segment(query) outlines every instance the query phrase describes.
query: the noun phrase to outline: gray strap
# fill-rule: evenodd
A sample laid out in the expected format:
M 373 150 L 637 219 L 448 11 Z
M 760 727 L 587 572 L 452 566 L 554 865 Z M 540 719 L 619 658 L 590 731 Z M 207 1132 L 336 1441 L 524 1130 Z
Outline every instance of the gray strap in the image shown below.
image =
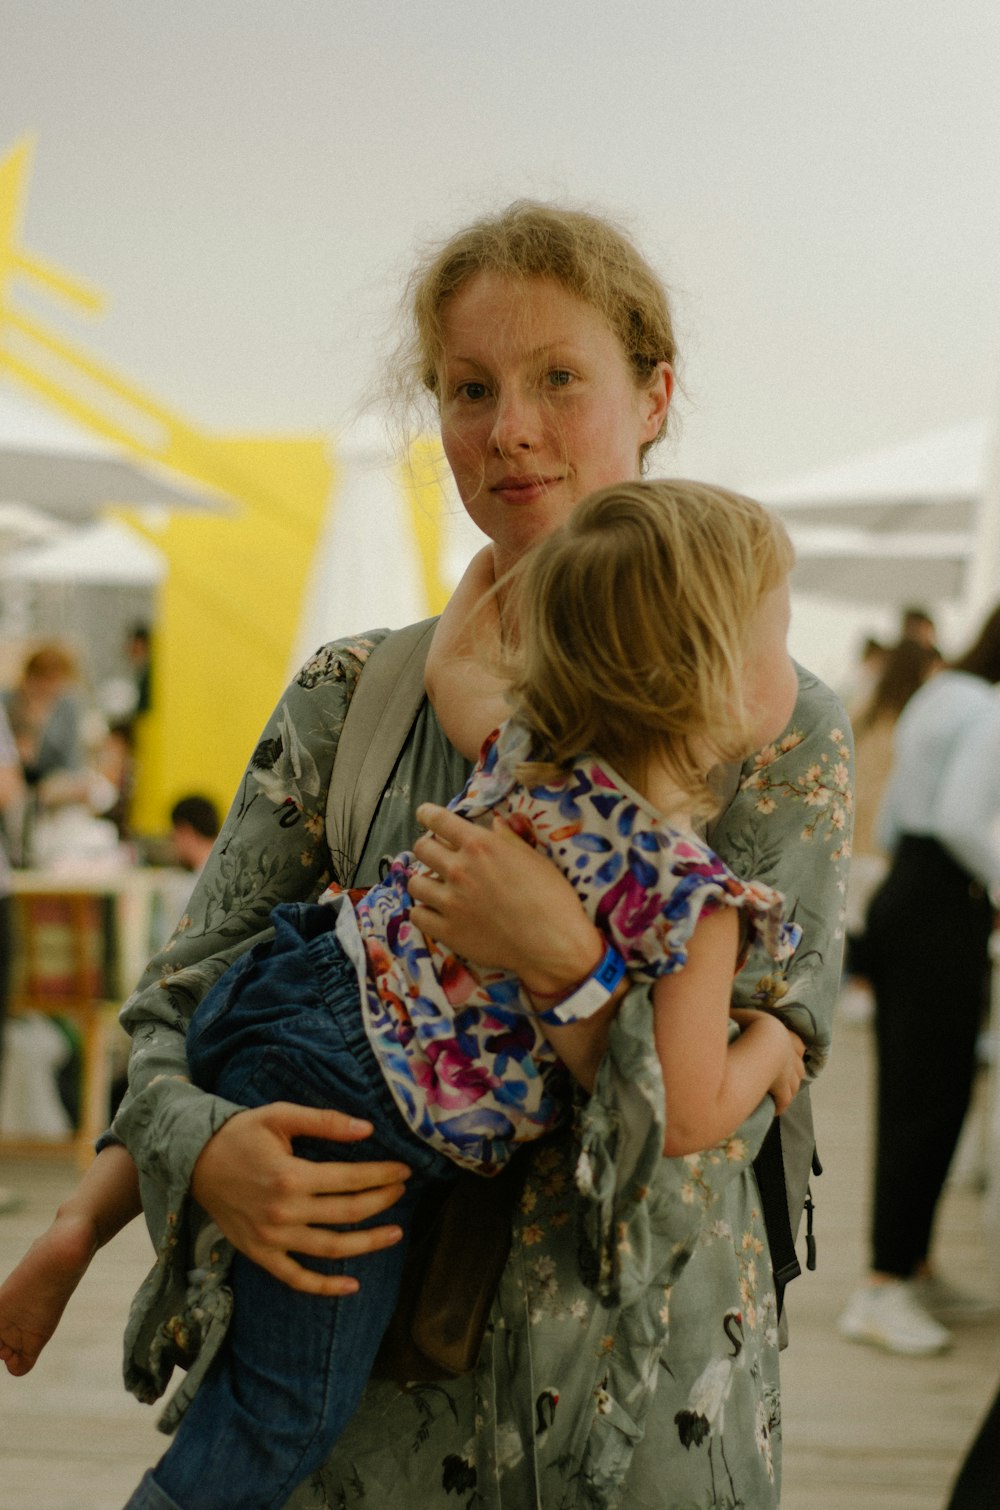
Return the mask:
M 356 685 L 342 730 L 333 771 L 326 810 L 326 834 L 338 884 L 351 886 L 375 812 L 424 698 L 424 667 L 437 618 L 431 618 L 389 634 L 370 654 Z

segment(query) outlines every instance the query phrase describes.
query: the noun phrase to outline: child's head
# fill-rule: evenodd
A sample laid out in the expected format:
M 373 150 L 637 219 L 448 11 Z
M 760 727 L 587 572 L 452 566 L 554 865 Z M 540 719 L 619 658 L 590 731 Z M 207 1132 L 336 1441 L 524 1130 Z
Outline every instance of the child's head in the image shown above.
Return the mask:
M 741 757 L 778 732 L 792 710 L 794 677 L 784 647 L 783 601 L 793 550 L 782 524 L 758 503 L 725 490 L 691 482 L 658 480 L 623 483 L 599 491 L 582 502 L 563 526 L 532 551 L 516 586 L 521 639 L 510 697 L 515 714 L 538 735 L 542 760 L 564 768 L 585 750 L 595 750 L 639 786 L 651 761 L 662 761 L 695 810 L 711 811 L 715 805 L 705 776 L 711 764 Z M 757 653 L 783 660 L 772 672 L 754 663 L 754 633 L 762 628 L 767 644 Z M 781 589 L 782 602 L 770 600 Z

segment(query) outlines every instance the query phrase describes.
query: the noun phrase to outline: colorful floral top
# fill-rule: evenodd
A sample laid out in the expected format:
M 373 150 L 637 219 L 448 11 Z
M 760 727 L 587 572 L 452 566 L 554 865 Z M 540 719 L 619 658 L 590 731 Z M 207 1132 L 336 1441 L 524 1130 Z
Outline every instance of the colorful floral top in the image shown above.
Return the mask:
M 709 1505 L 775 1510 L 780 1500 L 781 1426 L 776 1301 L 752 1161 L 774 1119 L 770 1097 L 719 1147 L 689 1158 L 662 1157 L 666 1112 L 646 986 L 635 986 L 620 1005 L 592 1094 L 578 1097 L 574 1124 L 523 1151 L 529 1173 L 512 1227 L 512 1244 L 477 1369 L 462 1378 L 402 1390 L 387 1380 L 374 1381 L 326 1466 L 291 1496 L 287 1510 L 606 1510 L 702 1510 Z M 367 656 L 384 630 L 323 647 L 287 687 L 254 752 L 217 845 L 172 938 L 152 962 L 122 1015 L 133 1037 L 129 1090 L 114 1126 L 137 1162 L 156 1262 L 134 1302 L 125 1339 L 125 1382 L 143 1401 L 157 1400 L 182 1366 L 161 1424 L 172 1430 L 226 1335 L 232 1301 L 227 1275 L 232 1252 L 188 1194 L 193 1165 L 214 1132 L 241 1108 L 193 1087 L 187 1076 L 184 1035 L 194 1007 L 231 961 L 265 935 L 271 910 L 282 901 L 316 901 L 340 866 L 324 835 L 327 797 L 345 713 Z M 780 890 L 804 937 L 786 967 L 755 950 L 733 983 L 737 1006 L 769 1006 L 805 1039 L 811 1075 L 826 1061 L 839 982 L 851 810 L 849 726 L 837 698 L 804 670 L 798 700 L 785 736 L 747 762 L 707 841 L 738 877 L 759 877 Z M 446 804 L 470 774 L 424 702 L 382 799 L 360 858 L 355 884 L 372 886 L 420 831 L 414 811 L 422 800 Z M 704 1377 L 723 1357 L 733 1360 L 724 1414 L 695 1420 Z M 809 1107 L 804 1087 L 781 1121 Z
M 408 851 L 393 860 L 385 879 L 354 907 L 369 965 L 364 1000 L 367 1032 L 401 1115 L 417 1136 L 458 1163 L 487 1174 L 499 1172 L 518 1144 L 534 1140 L 564 1120 L 568 1104 L 566 1076 L 515 976 L 462 960 L 410 923 L 410 879 L 425 867 Z M 674 827 L 599 756 L 583 756 L 561 782 L 524 788 L 516 769 L 533 755 L 529 732 L 511 719 L 488 741 L 463 793 L 449 805 L 471 821 L 501 815 L 524 840 L 545 851 L 572 884 L 584 908 L 622 955 L 633 980 L 649 982 L 685 967 L 689 939 L 701 915 L 728 905 L 742 910 L 750 940 L 760 940 L 778 965 L 789 960 L 802 930 L 782 922 L 782 898 L 770 887 L 737 879 L 701 839 Z

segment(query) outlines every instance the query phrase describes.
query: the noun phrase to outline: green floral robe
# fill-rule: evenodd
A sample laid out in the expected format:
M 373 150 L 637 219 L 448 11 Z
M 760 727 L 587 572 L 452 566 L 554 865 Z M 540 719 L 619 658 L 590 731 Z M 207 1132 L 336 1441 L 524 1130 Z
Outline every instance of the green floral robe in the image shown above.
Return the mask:
M 769 1098 L 735 1135 L 708 1152 L 681 1159 L 663 1159 L 664 1103 L 647 993 L 637 988 L 623 1001 L 592 1097 L 580 1099 L 573 1129 L 533 1150 L 508 1260 L 477 1371 L 455 1383 L 399 1387 L 377 1380 L 325 1468 L 289 1500 L 288 1510 L 531 1510 L 627 1505 L 638 1510 L 686 1510 L 739 1505 L 768 1510 L 779 1502 L 780 1434 L 777 1315 L 767 1245 L 751 1163 L 773 1118 Z M 187 1193 L 191 1169 L 206 1141 L 237 1108 L 188 1084 L 183 1032 L 195 1004 L 230 961 L 260 935 L 276 902 L 316 898 L 331 878 L 323 825 L 329 778 L 350 693 L 379 632 L 321 649 L 288 689 L 257 746 L 217 846 L 174 936 L 152 963 L 122 1016 L 133 1037 L 129 1093 L 114 1126 L 137 1160 L 157 1262 L 135 1301 L 126 1336 L 125 1382 L 143 1400 L 159 1398 L 178 1362 L 188 1369 L 162 1416 L 165 1431 L 174 1427 L 224 1334 L 232 1298 L 225 1281 L 230 1252 Z M 807 1041 L 813 1075 L 826 1059 L 839 970 L 850 828 L 850 739 L 842 709 L 826 687 L 802 671 L 799 700 L 786 736 L 744 766 L 738 790 L 710 837 L 737 874 L 759 877 L 782 889 L 805 938 L 784 975 L 764 956 L 753 956 L 735 982 L 738 1003 L 774 1005 Z M 366 885 L 378 877 L 380 861 L 412 842 L 418 801 L 445 801 L 461 787 L 466 771 L 425 703 L 378 812 L 357 879 Z

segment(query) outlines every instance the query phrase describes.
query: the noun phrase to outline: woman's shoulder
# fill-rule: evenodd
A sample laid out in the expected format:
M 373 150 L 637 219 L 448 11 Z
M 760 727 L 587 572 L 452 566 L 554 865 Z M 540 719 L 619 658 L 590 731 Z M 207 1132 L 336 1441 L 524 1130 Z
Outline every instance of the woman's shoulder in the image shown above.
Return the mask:
M 339 685 L 355 678 L 372 653 L 392 631 L 383 627 L 329 641 L 322 645 L 303 663 L 294 679 L 294 684 L 306 691 L 322 686 Z
M 796 661 L 795 665 L 798 679 L 798 695 L 793 714 L 792 724 L 805 732 L 811 732 L 821 727 L 837 728 L 847 736 L 851 727 L 849 718 L 842 700 L 833 689 L 812 672 Z

